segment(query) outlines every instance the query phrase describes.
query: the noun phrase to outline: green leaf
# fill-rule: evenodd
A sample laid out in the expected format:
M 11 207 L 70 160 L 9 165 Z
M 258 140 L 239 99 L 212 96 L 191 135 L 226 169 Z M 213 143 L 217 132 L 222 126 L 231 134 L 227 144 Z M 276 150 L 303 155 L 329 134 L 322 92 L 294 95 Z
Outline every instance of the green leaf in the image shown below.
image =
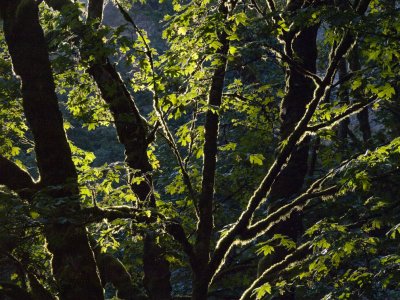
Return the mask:
M 263 165 L 263 160 L 265 160 L 265 157 L 261 154 L 250 154 L 249 157 L 250 163 L 254 165 Z
M 237 52 L 237 48 L 233 46 L 230 46 L 229 49 L 229 54 L 233 55 Z
M 14 156 L 15 156 L 19 154 L 21 149 L 18 147 L 12 147 L 11 150 L 11 155 Z
M 271 294 L 272 288 L 270 284 L 268 283 L 266 283 L 264 284 L 255 290 L 256 295 L 256 299 L 258 300 L 263 298 L 267 293 L 270 294 Z
M 32 218 L 33 219 L 37 219 L 41 216 L 40 215 L 39 213 L 35 211 L 31 211 L 30 214 L 30 215 Z
M 94 130 L 96 128 L 96 124 L 94 123 L 89 123 L 87 128 L 88 128 L 89 131 Z
M 236 24 L 237 25 L 241 24 L 246 25 L 247 23 L 248 18 L 246 14 L 243 12 L 239 13 L 238 13 L 232 16 L 231 18 L 233 18 Z
M 351 86 L 352 91 L 353 90 L 356 90 L 358 88 L 362 85 L 362 81 L 361 78 L 356 78 L 353 82 Z
M 236 149 L 237 144 L 235 143 L 230 142 L 230 143 L 227 144 L 222 146 L 219 146 L 219 150 L 222 151 L 227 151 L 231 150 L 232 151 Z
M 185 27 L 182 27 L 178 28 L 178 32 L 177 30 L 178 35 L 186 35 L 186 34 L 188 30 L 189 29 Z
M 388 83 L 386 83 L 380 90 L 377 95 L 378 95 L 378 97 L 385 99 L 390 99 L 395 93 L 395 89 Z
M 273 246 L 272 246 L 268 244 L 265 244 L 261 246 L 256 252 L 258 254 L 263 254 L 264 256 L 268 256 L 270 254 L 275 251 Z
M 216 50 L 223 46 L 224 45 L 220 42 L 216 40 L 214 40 L 214 41 L 210 43 L 210 47 Z
M 19 277 L 17 273 L 12 273 L 14 274 L 11 274 L 10 278 L 11 280 L 15 280 Z

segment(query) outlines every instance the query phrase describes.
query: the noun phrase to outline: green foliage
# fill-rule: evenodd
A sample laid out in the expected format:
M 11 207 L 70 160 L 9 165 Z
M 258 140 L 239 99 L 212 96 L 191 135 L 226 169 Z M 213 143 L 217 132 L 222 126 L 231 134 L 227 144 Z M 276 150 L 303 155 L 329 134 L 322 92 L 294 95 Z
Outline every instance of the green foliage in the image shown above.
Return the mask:
M 318 106 L 308 126 L 327 125 L 312 133 L 310 153 L 316 156 L 314 169 L 308 172 L 304 186 L 327 174 L 319 189 L 335 185 L 338 189 L 333 195 L 318 197 L 294 208 L 303 216 L 304 233 L 295 241 L 278 232 L 246 242 L 248 246 L 232 250 L 221 269 L 221 274 L 249 264 L 249 268 L 225 277 L 217 275 L 209 293 L 235 298 L 255 279 L 255 261 L 262 255 L 272 259 L 281 249 L 294 254 L 299 244 L 310 242 L 310 251 L 278 272 L 266 283 L 251 291 L 257 299 L 271 298 L 295 289 L 299 299 L 395 299 L 400 297 L 398 241 L 400 234 L 399 188 L 400 128 L 398 124 L 399 100 L 400 19 L 398 9 L 385 0 L 371 0 L 367 16 L 360 18 L 351 7 L 340 8 L 330 5 L 305 7 L 292 13 L 284 9 L 283 1 L 277 1 L 277 12 L 256 11 L 255 3 L 239 2 L 227 19 L 223 19 L 218 0 L 148 2 L 118 1 L 128 13 L 118 27 L 88 23 L 82 28 L 84 6 L 78 1 L 60 13 L 41 5 L 40 17 L 48 43 L 56 87 L 75 166 L 77 170 L 81 207 L 86 208 L 128 207 L 138 209 L 138 216 L 153 220 L 148 223 L 122 218 L 110 221 L 106 219 L 87 226 L 97 248 L 120 258 L 138 285 L 143 274 L 143 262 L 140 254 L 145 235 L 152 231 L 166 250 L 166 258 L 171 265 L 174 291 L 178 294 L 189 294 L 191 285 L 188 259 L 178 243 L 165 233 L 168 222 L 178 220 L 186 232 L 189 243 L 196 241 L 198 199 L 201 194 L 205 136 L 205 114 L 210 111 L 219 116 L 218 149 L 214 190 L 212 250 L 219 235 L 224 236 L 247 206 L 249 200 L 278 154 L 289 142 L 280 140 L 281 102 L 287 96 L 288 86 L 285 77 L 289 65 L 303 63 L 295 57 L 293 63 L 284 60 L 280 43 L 286 34 L 296 33 L 307 26 L 321 26 L 318 49 L 318 75 L 322 76 L 331 60 L 330 49 L 336 46 L 346 31 L 357 39 L 354 48 L 360 64 L 359 70 L 352 70 L 343 82 L 335 80 L 329 87 L 330 93 Z M 45 193 L 36 195 L 32 204 L 5 189 L 0 192 L 0 248 L 20 260 L 26 269 L 38 275 L 42 284 L 54 292 L 49 253 L 46 249 L 42 229 L 56 208 L 62 206 L 69 199 L 60 199 L 51 203 Z M 146 120 L 148 132 L 155 130 L 142 161 L 148 160 L 152 168 L 146 173 L 129 168 L 123 157 L 123 149 L 115 134 L 115 123 L 95 81 L 89 74 L 90 65 L 96 58 L 107 58 L 115 67 Z M 24 115 L 19 82 L 14 73 L 2 32 L 0 38 L 0 120 L 0 154 L 36 175 L 33 153 L 34 142 Z M 336 120 L 356 104 L 374 102 L 368 122 L 373 126 L 370 141 L 363 141 L 361 123 L 354 117 L 350 118 L 349 135 L 342 139 L 338 133 L 344 119 Z M 224 79 L 222 106 L 208 105 L 215 70 L 221 66 L 221 32 L 225 33 L 229 42 L 227 74 Z M 132 187 L 148 184 L 154 193 L 156 208 L 138 198 Z M 165 29 L 160 33 L 137 21 L 143 13 Z M 271 213 L 267 198 L 253 218 L 254 223 Z M 78 216 L 65 215 L 56 220 L 62 222 L 82 222 Z M 11 281 L 23 286 L 22 276 L 12 272 Z M 277 199 L 278 208 L 293 199 Z M 345 59 L 350 62 L 352 53 L 347 53 Z M 112 92 L 116 86 L 107 86 Z

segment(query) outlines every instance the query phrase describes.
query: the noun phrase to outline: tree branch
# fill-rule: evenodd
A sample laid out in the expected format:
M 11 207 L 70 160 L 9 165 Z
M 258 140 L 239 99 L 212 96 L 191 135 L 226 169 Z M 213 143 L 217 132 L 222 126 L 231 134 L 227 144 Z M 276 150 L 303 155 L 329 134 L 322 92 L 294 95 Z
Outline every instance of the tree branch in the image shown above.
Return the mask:
M 280 59 L 285 62 L 289 64 L 291 66 L 297 71 L 306 77 L 310 78 L 311 79 L 318 85 L 322 83 L 322 79 L 316 74 L 310 71 L 304 67 L 298 62 L 282 51 L 272 46 L 268 45 L 263 45 L 266 47 L 275 55 Z
M 374 97 L 365 102 L 358 102 L 353 104 L 349 106 L 347 110 L 340 114 L 332 118 L 329 121 L 318 124 L 312 125 L 307 127 L 307 131 L 314 132 L 318 131 L 319 130 L 334 126 L 334 125 L 339 123 L 352 115 L 357 113 L 361 111 L 368 106 L 380 100 L 375 97 Z
M 250 199 L 247 207 L 232 227 L 218 242 L 214 253 L 208 266 L 208 275 L 211 281 L 213 277 L 228 254 L 230 249 L 233 245 L 237 236 L 244 232 L 250 223 L 254 213 L 261 203 L 264 198 L 268 197 L 272 186 L 279 173 L 280 173 L 286 162 L 296 147 L 296 145 L 303 137 L 306 132 L 308 124 L 314 114 L 317 107 L 320 102 L 325 96 L 328 91 L 334 77 L 340 59 L 348 52 L 352 45 L 354 40 L 350 33 L 345 33 L 341 41 L 336 48 L 332 50 L 331 59 L 324 78 L 318 85 L 317 81 L 313 99 L 310 101 L 309 105 L 302 118 L 298 123 L 293 131 L 286 140 L 282 142 L 281 148 L 269 170 L 259 186 Z
M 177 222 L 171 221 L 166 224 L 166 231 L 181 245 L 183 250 L 189 258 L 189 261 L 193 268 L 195 263 L 195 255 L 194 251 L 193 246 L 189 241 L 187 238 L 183 228 L 181 224 Z
M 197 228 L 197 235 L 195 245 L 196 254 L 200 265 L 204 265 L 208 263 L 210 252 L 210 245 L 213 226 L 213 208 L 215 177 L 218 148 L 219 114 L 208 109 L 206 114 L 206 118 L 204 128 L 204 136 L 205 140 L 203 148 L 204 157 L 203 158 L 203 164 L 201 190 L 199 201 L 199 220 Z M 208 96 L 208 105 L 218 110 L 222 102 L 222 96 L 228 59 L 229 42 L 227 33 L 223 30 L 218 31 L 218 39 L 221 44 L 220 48 L 215 52 L 220 61 L 213 73 L 211 85 Z M 229 18 L 229 11 L 226 5 L 226 1 L 222 1 L 219 7 L 219 12 L 224 22 Z
M 311 243 L 307 242 L 300 246 L 293 252 L 285 257 L 285 259 L 273 265 L 262 273 L 250 286 L 249 288 L 245 290 L 240 299 L 241 300 L 250 300 L 256 288 L 268 282 L 276 273 L 281 271 L 288 267 L 291 263 L 295 262 L 300 259 L 301 259 L 306 255 L 312 252 L 312 248 L 310 247 Z
M 21 0 L 17 1 L 7 1 L 4 22 L 4 35 L 12 61 L 13 71 L 21 78 L 22 94 L 22 103 L 25 116 L 34 138 L 37 164 L 41 178 L 40 183 L 41 187 L 46 188 L 57 186 L 62 188 L 46 190 L 50 200 L 53 204 L 61 198 L 66 200 L 62 207 L 63 213 L 68 210 L 79 212 L 80 208 L 77 179 L 77 174 L 63 124 L 63 117 L 59 108 L 47 45 L 42 28 L 39 21 L 39 12 L 38 3 L 33 0 Z M 47 248 L 53 255 L 51 263 L 54 276 L 57 282 L 60 299 L 79 299 L 83 295 L 92 300 L 104 299 L 103 292 L 97 272 L 97 267 L 90 247 L 88 242 L 86 229 L 82 226 L 77 226 L 69 224 L 46 224 L 43 231 L 47 241 Z M 58 215 L 58 211 L 50 205 L 49 210 L 51 216 Z
M 136 223 L 151 223 L 155 221 L 158 217 L 164 220 L 165 218 L 163 215 L 152 210 L 143 210 L 128 206 L 120 206 L 104 207 L 92 206 L 94 207 L 83 208 L 78 212 L 73 213 L 77 216 L 72 215 L 71 218 L 81 223 L 86 224 L 92 223 L 99 222 L 104 219 L 111 221 L 119 219 L 130 219 Z
M 154 65 L 154 61 L 151 49 L 140 28 L 136 24 L 132 18 L 124 8 L 116 1 L 118 7 L 125 20 L 132 25 L 135 30 L 144 44 L 146 49 L 145 53 L 148 58 L 150 65 L 152 74 L 152 78 L 154 101 L 153 106 L 156 113 L 158 117 L 158 121 L 162 128 L 166 139 L 172 150 L 176 158 L 183 177 L 183 180 L 188 189 L 190 197 L 192 198 L 194 204 L 195 210 L 197 216 L 199 215 L 199 211 L 197 203 L 197 197 L 192 185 L 191 180 L 179 151 L 178 147 L 172 134 L 163 116 L 159 103 L 158 89 L 157 85 Z
M 244 241 L 251 240 L 260 236 L 268 233 L 271 229 L 282 221 L 290 217 L 290 216 L 294 211 L 303 209 L 312 199 L 324 196 L 331 195 L 335 194 L 339 189 L 337 185 L 321 190 L 314 191 L 310 190 L 293 200 L 289 203 L 283 206 L 265 218 L 252 225 L 241 234 L 240 233 L 240 238 Z
M 0 155 L 0 184 L 7 186 L 9 189 L 14 191 L 22 197 L 26 197 L 32 194 L 35 189 L 35 183 L 32 178 L 27 172 L 23 170 L 11 161 Z

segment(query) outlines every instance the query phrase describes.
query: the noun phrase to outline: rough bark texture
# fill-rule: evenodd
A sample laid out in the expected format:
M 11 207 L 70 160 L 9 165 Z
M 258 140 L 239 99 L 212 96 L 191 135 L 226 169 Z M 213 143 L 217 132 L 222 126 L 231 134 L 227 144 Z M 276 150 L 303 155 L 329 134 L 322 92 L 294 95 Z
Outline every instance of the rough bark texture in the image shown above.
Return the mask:
M 106 253 L 101 253 L 99 248 L 94 248 L 94 252 L 97 264 L 99 269 L 99 273 L 103 287 L 108 283 L 112 283 L 117 290 L 117 295 L 119 299 L 128 300 L 136 300 L 141 299 L 131 282 L 131 277 L 129 273 L 121 262 L 116 258 L 110 254 Z
M 96 19 L 101 22 L 102 21 L 103 13 L 103 9 L 104 1 L 102 0 L 90 0 L 88 4 L 88 18 L 89 20 L 94 19 Z
M 213 227 L 213 207 L 214 189 L 217 155 L 217 145 L 219 125 L 219 115 L 208 109 L 206 116 L 205 125 L 205 137 L 201 192 L 199 200 L 199 222 L 197 228 L 197 235 L 194 247 L 196 262 L 193 266 L 193 284 L 192 299 L 206 299 L 210 280 L 206 266 L 208 265 L 210 257 L 210 246 Z M 214 71 L 208 97 L 208 104 L 217 110 L 221 104 L 227 64 L 227 59 L 229 44 L 226 33 L 223 30 L 218 36 L 221 46 L 216 53 L 220 62 Z M 223 20 L 228 19 L 228 8 L 223 0 L 219 8 L 219 12 Z
M 118 137 L 120 142 L 124 145 L 125 151 L 125 160 L 130 170 L 130 179 L 134 176 L 139 176 L 144 175 L 146 180 L 138 184 L 131 185 L 132 189 L 140 201 L 142 205 L 148 205 L 155 208 L 155 200 L 152 191 L 153 190 L 151 173 L 152 169 L 147 154 L 147 125 L 145 120 L 141 116 L 122 80 L 116 70 L 108 60 L 104 59 L 102 63 L 98 61 L 91 65 L 89 71 L 95 80 L 102 94 L 103 99 L 107 102 L 114 119 Z M 144 248 L 144 284 L 149 295 L 150 299 L 155 299 L 160 300 L 167 299 L 171 299 L 171 292 L 169 264 L 164 257 L 165 251 L 161 246 L 156 243 L 156 237 L 150 234 L 145 237 Z
M 281 119 L 281 141 L 286 140 L 293 131 L 295 127 L 306 111 L 306 107 L 313 98 L 315 87 L 313 80 L 307 77 L 297 68 L 293 66 L 289 66 L 286 71 L 286 94 L 282 101 L 280 113 Z M 310 140 L 307 136 L 297 147 L 290 157 L 287 165 L 277 177 L 272 187 L 270 194 L 270 199 L 272 204 L 268 212 L 272 213 L 276 208 L 277 199 L 285 201 L 300 191 L 303 185 L 308 169 L 308 157 Z M 286 37 L 284 45 L 285 53 L 299 64 L 306 70 L 316 74 L 317 45 L 316 41 L 318 25 L 302 29 L 296 35 L 289 32 Z M 285 235 L 296 241 L 298 236 L 302 231 L 302 222 L 299 212 L 294 212 L 290 218 L 277 226 L 275 232 Z M 271 265 L 282 260 L 289 253 L 284 248 L 280 248 L 271 260 L 261 259 L 259 267 L 260 274 Z M 294 293 L 289 293 L 279 298 L 281 299 L 294 299 Z M 292 5 L 291 9 L 295 10 L 295 2 L 288 5 Z
M 313 97 L 315 86 L 312 79 L 306 77 L 294 68 L 289 66 L 286 74 L 287 90 L 281 105 L 281 140 L 283 141 L 288 138 L 292 131 L 304 114 L 307 106 Z M 299 192 L 303 185 L 304 179 L 307 173 L 307 164 L 309 148 L 309 138 L 305 138 L 300 144 L 290 158 L 287 166 L 278 176 L 273 186 L 270 194 L 271 202 L 284 198 L 287 199 Z M 318 26 L 314 26 L 302 30 L 294 39 L 286 42 L 285 46 L 287 51 L 290 55 L 298 58 L 303 68 L 314 73 L 316 72 L 316 60 L 317 56 L 316 45 L 316 38 Z M 297 233 L 301 231 L 301 224 L 294 215 L 286 224 L 282 225 L 283 234 L 286 234 L 296 239 Z M 289 52 L 286 48 L 292 48 Z M 289 53 L 292 49 L 294 53 Z
M 30 175 L 26 172 L 18 167 L 17 165 L 0 155 L 0 183 L 6 186 L 17 193 L 23 198 L 28 196 L 32 194 L 35 188 L 35 185 Z
M 39 194 L 53 205 L 62 198 L 64 202 L 49 212 L 54 223 L 45 226 L 45 234 L 48 244 L 48 248 L 53 255 L 52 265 L 53 273 L 58 285 L 60 299 L 65 300 L 88 299 L 104 299 L 103 292 L 98 275 L 94 257 L 88 242 L 85 228 L 81 226 L 76 226 L 67 222 L 61 223 L 56 220 L 66 214 L 80 210 L 77 189 L 77 174 L 71 158 L 71 152 L 64 132 L 62 116 L 59 110 L 47 49 L 42 30 L 38 20 L 38 10 L 37 3 L 32 0 L 10 1 L 3 3 L 1 7 L 4 20 L 4 29 L 6 40 L 13 64 L 14 71 L 20 78 L 22 83 L 23 105 L 25 114 L 34 137 L 37 162 L 41 178 Z
M 113 116 L 119 140 L 125 147 L 125 160 L 130 169 L 129 174 L 130 180 L 134 175 L 139 176 L 145 174 L 146 180 L 138 184 L 132 185 L 131 188 L 138 197 L 142 205 L 148 205 L 155 207 L 154 197 L 152 193 L 152 179 L 150 173 L 152 169 L 147 156 L 147 125 L 145 120 L 141 116 L 130 94 L 121 78 L 115 68 L 103 54 L 94 57 L 96 58 L 91 62 L 88 71 L 95 81 L 101 92 L 103 98 L 109 106 L 111 112 Z M 164 257 L 165 249 L 156 243 L 156 237 L 151 235 L 145 238 L 144 249 L 144 284 L 149 295 L 150 299 L 158 299 L 162 300 L 171 298 L 171 292 L 169 264 Z M 88 5 L 88 18 L 102 20 L 102 15 L 103 1 L 99 0 L 91 0 Z M 63 8 L 76 9 L 72 3 L 68 0 L 46 0 L 46 3 L 53 8 L 59 10 Z M 81 34 L 85 25 L 76 19 L 79 28 L 76 28 L 76 33 L 80 39 L 85 39 Z M 87 58 L 91 53 L 85 53 L 86 49 L 91 49 L 90 45 L 81 49 L 81 54 L 83 58 Z M 98 39 L 96 47 L 101 47 L 102 41 Z
M 109 106 L 114 119 L 118 137 L 120 142 L 124 145 L 126 158 L 125 160 L 129 167 L 144 173 L 151 171 L 151 167 L 148 160 L 147 153 L 147 146 L 146 135 L 147 137 L 146 121 L 142 118 L 122 80 L 114 67 L 106 59 L 102 64 L 96 63 L 90 67 L 89 72 L 95 80 L 101 92 L 103 98 Z M 148 195 L 148 184 L 144 182 L 139 185 L 141 188 L 137 189 L 138 195 L 141 200 Z
M 294 66 L 290 65 L 286 71 L 286 94 L 282 101 L 280 110 L 281 124 L 281 134 L 280 138 L 282 142 L 292 133 L 295 127 L 305 113 L 307 104 L 312 100 L 315 87 L 313 80 L 307 77 Z M 291 156 L 288 165 L 283 172 L 279 175 L 274 184 L 270 194 L 273 201 L 282 198 L 287 198 L 298 192 L 302 186 L 307 170 L 307 162 L 309 143 L 309 139 L 305 138 Z M 317 53 L 316 38 L 319 25 L 301 29 L 295 34 L 289 32 L 285 40 L 284 45 L 285 53 L 300 65 L 304 69 L 316 74 L 316 65 Z M 295 5 L 295 3 L 289 3 L 288 6 Z M 294 7 L 290 8 L 295 11 Z M 297 3 L 299 1 L 292 1 Z

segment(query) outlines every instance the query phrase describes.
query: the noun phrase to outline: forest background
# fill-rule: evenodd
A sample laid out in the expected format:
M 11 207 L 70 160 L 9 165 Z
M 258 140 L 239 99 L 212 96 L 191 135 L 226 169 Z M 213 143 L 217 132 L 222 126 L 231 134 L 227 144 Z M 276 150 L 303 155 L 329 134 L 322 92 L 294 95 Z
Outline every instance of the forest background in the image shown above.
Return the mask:
M 399 3 L 394 0 L 290 0 L 257 0 L 135 1 L 1 0 L 0 65 L 0 299 L 64 300 L 95 299 L 399 299 L 399 177 L 400 129 L 399 80 L 400 36 Z

